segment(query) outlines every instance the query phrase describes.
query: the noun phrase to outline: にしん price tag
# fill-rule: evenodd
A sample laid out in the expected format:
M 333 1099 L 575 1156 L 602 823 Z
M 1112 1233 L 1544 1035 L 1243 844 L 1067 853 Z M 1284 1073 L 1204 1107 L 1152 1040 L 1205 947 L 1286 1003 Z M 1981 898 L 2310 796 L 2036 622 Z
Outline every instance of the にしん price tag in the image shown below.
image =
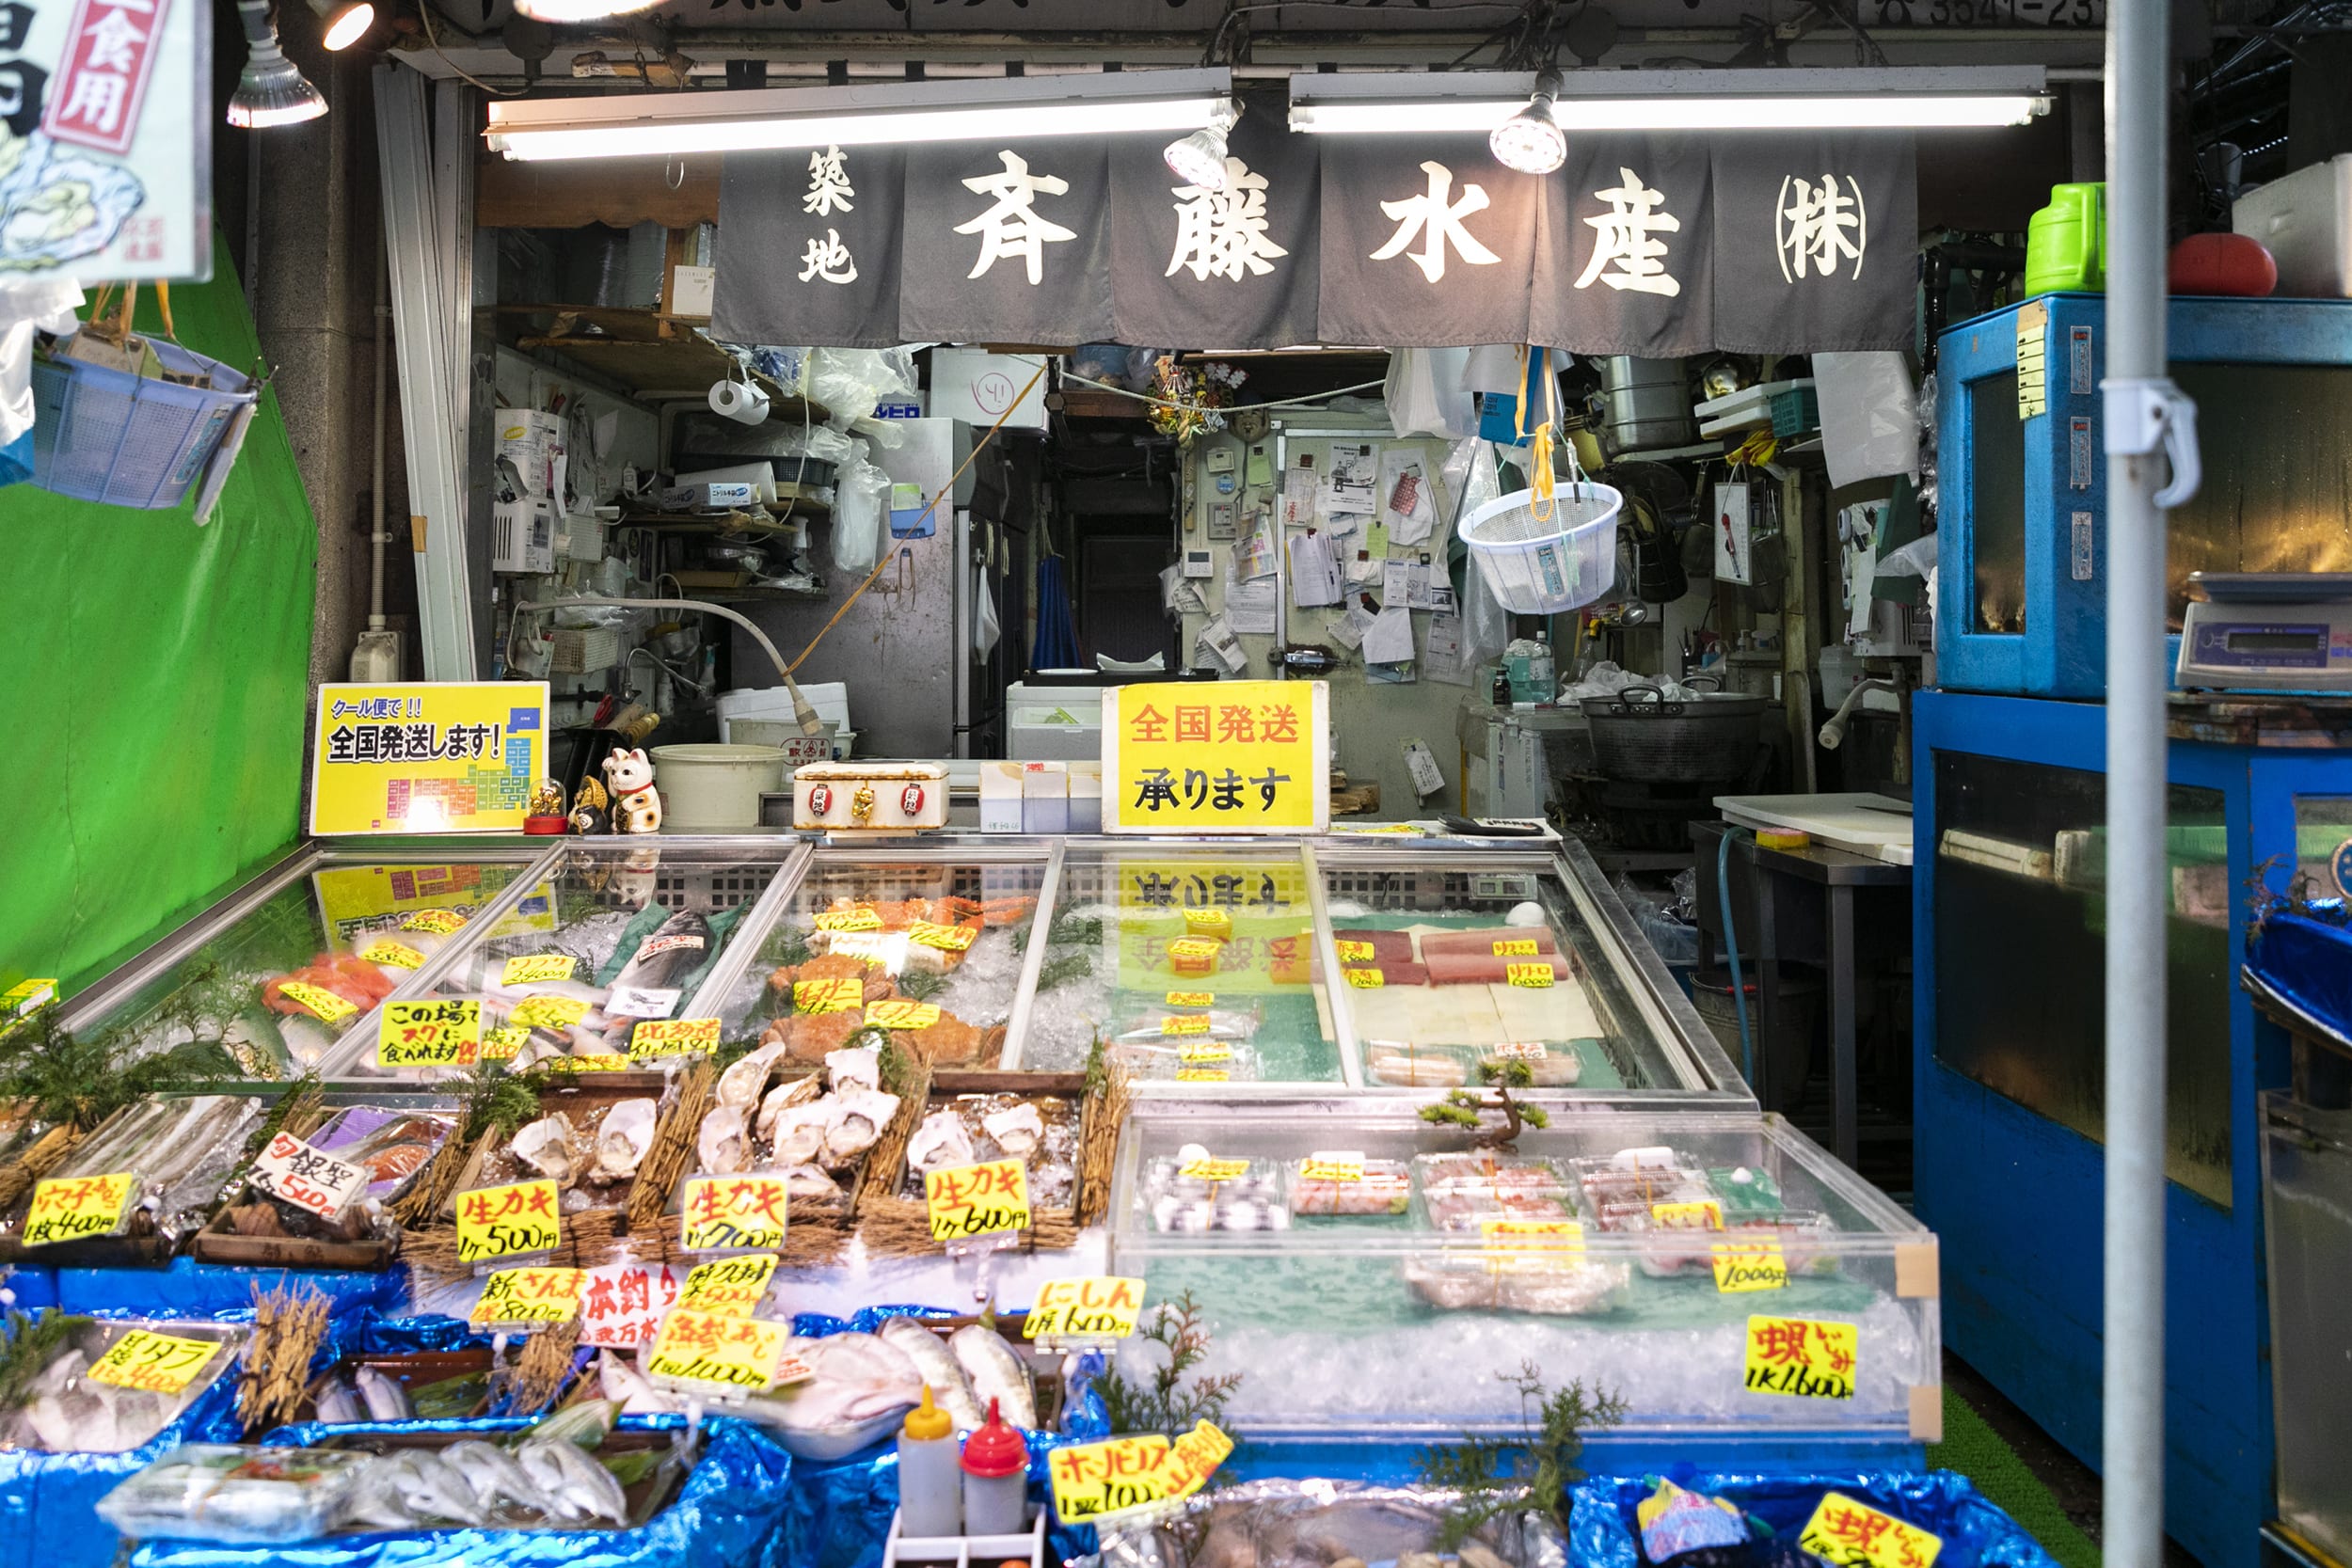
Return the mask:
M 1126 1338 L 1135 1332 L 1144 1302 L 1145 1280 L 1110 1275 L 1048 1280 L 1040 1286 L 1024 1323 L 1024 1337 L 1033 1339 L 1047 1338 Z

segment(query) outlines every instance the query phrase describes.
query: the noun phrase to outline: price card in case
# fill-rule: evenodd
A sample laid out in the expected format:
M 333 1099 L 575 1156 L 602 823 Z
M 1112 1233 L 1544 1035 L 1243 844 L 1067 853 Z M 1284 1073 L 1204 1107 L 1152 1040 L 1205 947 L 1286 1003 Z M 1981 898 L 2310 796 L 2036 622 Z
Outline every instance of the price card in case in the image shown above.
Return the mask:
M 1248 1160 L 1219 1158 L 1188 1159 L 1180 1165 L 1178 1174 L 1182 1179 L 1217 1182 L 1240 1180 L 1247 1175 L 1249 1167 Z
M 470 1065 L 477 1059 L 481 1037 L 481 1002 L 477 999 L 385 1003 L 379 1013 L 377 1065 L 389 1068 Z
M 1753 1241 L 1715 1243 L 1711 1248 L 1712 1270 L 1719 1293 L 1738 1293 L 1785 1289 L 1789 1279 L 1784 1255 L 1778 1239 L 1761 1238 Z
M 1018 1160 L 1002 1160 L 927 1172 L 925 1178 L 926 1202 L 931 1235 L 936 1240 L 952 1243 L 990 1235 L 1009 1235 L 1030 1228 L 1031 1219 L 1025 1167 Z
M 897 999 L 875 1002 L 867 1007 L 865 1022 L 867 1025 L 896 1031 L 918 1031 L 935 1026 L 944 1015 L 938 1005 Z
M 411 970 L 421 967 L 424 956 L 414 948 L 391 939 L 378 939 L 361 949 L 358 955 L 363 960 L 382 966 Z
M 1299 1173 L 1301 1180 L 1312 1181 L 1360 1182 L 1365 1175 L 1365 1157 L 1362 1151 L 1326 1150 L 1313 1152 L 1302 1162 Z
M 1385 986 L 1385 974 L 1380 969 L 1359 967 L 1344 971 L 1349 986 L 1358 989 L 1378 989 Z
M 182 1394 L 223 1346 L 215 1341 L 188 1338 L 140 1329 L 128 1330 L 90 1368 L 87 1375 L 92 1380 L 120 1387 L 170 1395 Z
M 520 1026 L 509 1025 L 485 1031 L 478 1053 L 478 1061 L 512 1060 L 529 1037 L 530 1030 Z
M 1165 996 L 1165 1005 L 1170 1008 L 1196 1009 L 1206 1009 L 1214 1006 L 1216 1000 L 1214 992 L 1200 990 L 1168 990 Z
M 336 1023 L 356 1015 L 359 1009 L 355 1004 L 330 990 L 308 983 L 289 980 L 278 986 L 279 993 L 323 1022 Z
M 589 1004 L 582 999 L 555 996 L 533 996 L 526 999 L 515 1006 L 510 1016 L 510 1022 L 516 1026 L 562 1031 L 577 1023 L 589 1012 Z
M 580 1314 L 584 1272 L 575 1267 L 525 1267 L 494 1272 L 485 1278 L 483 1290 L 468 1320 L 476 1326 L 547 1325 L 568 1323 Z
M 1535 938 L 1496 940 L 1491 944 L 1492 956 L 1502 958 L 1534 958 L 1541 950 Z
M 1046 1281 L 1040 1285 L 1024 1323 L 1023 1335 L 1031 1339 L 1113 1341 L 1134 1335 L 1144 1304 L 1145 1281 L 1136 1277 L 1088 1276 Z
M 710 1054 L 718 1050 L 723 1022 L 716 1018 L 675 1020 L 644 1019 L 636 1023 L 631 1032 L 629 1055 L 633 1060 L 682 1054 Z
M 1375 956 L 1375 945 L 1369 942 L 1351 940 L 1335 940 L 1335 947 L 1337 956 L 1343 963 L 1370 962 Z
M 504 962 L 501 983 L 506 987 L 568 981 L 575 976 L 578 962 L 572 956 L 562 954 L 540 954 L 511 958 Z
M 1161 1031 L 1164 1036 L 1173 1037 L 1197 1037 L 1209 1035 L 1213 1022 L 1204 1015 L 1181 1015 L 1171 1014 L 1164 1016 L 1161 1022 Z
M 1548 989 L 1554 985 L 1554 970 L 1550 962 L 1528 961 L 1505 963 L 1507 984 L 1514 987 L 1535 989 Z
M 473 1263 L 549 1252 L 562 1243 L 558 1186 L 552 1180 L 537 1180 L 460 1193 L 455 1204 L 460 1262 Z
M 1652 1223 L 1661 1228 L 1703 1229 L 1723 1230 L 1724 1223 L 1720 1202 L 1711 1198 L 1689 1202 L 1659 1202 L 1649 1205 Z
M 810 981 L 796 981 L 793 987 L 793 1006 L 796 1012 L 808 1015 L 823 1015 L 850 1010 L 862 1006 L 865 982 L 853 977 L 834 977 Z
M 687 1309 L 724 1316 L 752 1316 L 765 1295 L 779 1260 L 774 1253 L 753 1253 L 698 1264 L 688 1274 L 678 1306 Z
M 367 1186 L 368 1174 L 363 1168 L 336 1159 L 279 1130 L 256 1161 L 248 1180 L 272 1196 L 323 1218 L 333 1219 L 342 1214 Z
M 854 909 L 850 911 L 830 911 L 817 915 L 814 923 L 817 929 L 832 932 L 856 932 L 878 931 L 882 927 L 879 913 L 871 909 Z
M 1858 1326 L 1851 1323 L 1751 1315 L 1747 1321 L 1744 1386 L 1750 1391 L 1781 1396 L 1837 1400 L 1852 1399 L 1858 1356 Z
M 83 1177 L 48 1179 L 37 1182 L 20 1236 L 23 1246 L 30 1247 L 113 1234 L 121 1227 L 127 1207 L 139 1185 L 136 1174 L 125 1172 Z
M 1055 1450 L 1049 1461 L 1049 1478 L 1055 1511 L 1063 1523 L 1099 1522 L 1179 1501 L 1197 1493 L 1232 1449 L 1232 1440 L 1205 1419 L 1173 1441 L 1160 1433 L 1128 1436 Z
M 1799 1538 L 1799 1548 L 1838 1568 L 1931 1568 L 1944 1544 L 1939 1536 L 1836 1491 L 1825 1493 Z
M 681 1191 L 681 1246 L 687 1253 L 779 1248 L 784 1244 L 787 1222 L 787 1186 L 782 1175 L 746 1172 L 731 1175 L 689 1177 Z
M 914 943 L 945 951 L 962 952 L 971 946 L 977 933 L 969 927 L 917 921 L 909 926 L 909 939 Z
M 466 917 L 451 910 L 425 910 L 410 914 L 401 924 L 401 930 L 443 935 L 453 934 L 466 926 Z

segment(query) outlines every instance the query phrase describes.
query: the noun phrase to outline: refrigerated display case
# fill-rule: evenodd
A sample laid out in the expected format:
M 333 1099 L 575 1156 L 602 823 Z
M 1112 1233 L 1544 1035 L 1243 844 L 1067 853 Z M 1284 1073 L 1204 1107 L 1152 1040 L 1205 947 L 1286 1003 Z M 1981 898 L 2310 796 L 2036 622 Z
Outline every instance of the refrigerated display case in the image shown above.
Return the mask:
M 1152 1100 L 1135 1106 L 1118 1149 L 1110 1209 L 1112 1272 L 1145 1279 L 1151 1304 L 1189 1299 L 1211 1347 L 1198 1375 L 1239 1377 L 1222 1425 L 1255 1440 L 1381 1442 L 1518 1432 L 1524 1414 L 1515 1375 L 1531 1364 L 1554 1389 L 1575 1379 L 1627 1404 L 1617 1441 L 1670 1438 L 1712 1444 L 1794 1438 L 1852 1455 L 1899 1449 L 1941 1435 L 1940 1324 L 1935 1240 L 1922 1226 L 1775 1116 L 1683 1111 L 1673 1094 L 1629 1093 L 1609 1106 L 1548 1094 L 1529 1098 L 1550 1124 L 1522 1126 L 1506 1149 L 1482 1146 L 1471 1129 L 1429 1123 L 1419 1112 L 1437 1097 L 1357 1097 L 1279 1106 L 1263 1101 Z

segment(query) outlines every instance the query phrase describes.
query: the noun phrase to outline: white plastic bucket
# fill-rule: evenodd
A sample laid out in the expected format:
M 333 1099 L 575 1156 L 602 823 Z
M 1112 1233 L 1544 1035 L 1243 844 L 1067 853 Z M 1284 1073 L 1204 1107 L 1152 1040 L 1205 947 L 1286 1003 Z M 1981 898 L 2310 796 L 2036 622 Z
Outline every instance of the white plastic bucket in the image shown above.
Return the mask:
M 760 824 L 760 793 L 777 791 L 783 786 L 785 753 L 777 748 L 737 744 L 680 744 L 654 748 L 650 754 L 656 769 L 656 786 L 661 798 L 664 826 L 699 829 L 752 828 Z
M 1623 497 L 1614 488 L 1586 481 L 1558 486 L 1549 515 L 1539 515 L 1534 490 L 1512 492 L 1477 508 L 1461 521 L 1459 533 L 1502 608 L 1509 612 L 1534 615 L 1553 614 L 1593 603 L 1606 595 L 1613 585 L 1616 563 L 1616 521 Z

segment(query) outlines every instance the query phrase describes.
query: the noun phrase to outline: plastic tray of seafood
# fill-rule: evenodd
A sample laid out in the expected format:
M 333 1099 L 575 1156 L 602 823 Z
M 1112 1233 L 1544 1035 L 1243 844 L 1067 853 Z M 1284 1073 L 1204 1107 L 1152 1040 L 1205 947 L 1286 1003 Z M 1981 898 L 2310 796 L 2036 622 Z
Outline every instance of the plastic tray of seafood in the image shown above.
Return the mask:
M 207 1321 L 118 1319 L 103 1321 L 47 1313 L 24 1324 L 16 1353 L 34 1364 L 15 1406 L 0 1416 L 0 1447 L 52 1452 L 127 1452 L 152 1440 L 221 1377 L 230 1374 L 247 1335 L 245 1326 Z
M 151 1097 L 125 1106 L 70 1149 L 0 1222 L 0 1258 L 63 1266 L 136 1265 L 163 1261 L 213 1216 L 235 1173 L 247 1162 L 271 1103 L 258 1096 Z
M 246 1171 L 243 1187 L 190 1243 L 191 1255 L 206 1261 L 261 1266 L 373 1269 L 389 1265 L 397 1251 L 400 1227 L 390 1212 L 456 1131 L 459 1117 L 453 1110 L 355 1104 L 290 1116 L 257 1151 Z

